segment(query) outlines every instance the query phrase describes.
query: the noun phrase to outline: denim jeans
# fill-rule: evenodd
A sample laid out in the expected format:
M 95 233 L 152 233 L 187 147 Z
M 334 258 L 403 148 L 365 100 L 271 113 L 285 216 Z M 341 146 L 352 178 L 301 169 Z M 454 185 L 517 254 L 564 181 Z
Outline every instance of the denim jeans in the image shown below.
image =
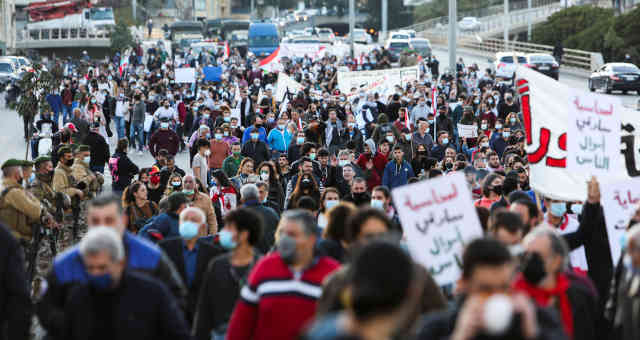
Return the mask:
M 62 108 L 63 120 L 63 124 L 65 124 L 69 121 L 71 120 L 72 114 L 72 105 L 66 106 L 68 105 L 63 105 Z M 56 114 L 55 121 L 58 122 L 58 118 Z
M 125 126 L 125 121 L 124 117 L 116 116 L 112 116 L 113 120 L 115 124 L 116 132 L 117 130 L 118 139 L 121 139 L 126 137 Z
M 144 125 L 142 124 L 133 124 L 132 122 L 131 127 L 130 136 L 129 138 L 132 143 L 136 137 L 137 146 L 138 150 L 142 151 L 145 144 L 144 139 Z
M 93 172 L 97 172 L 101 174 L 104 174 L 104 165 L 100 166 L 95 166 L 95 165 L 90 167 Z

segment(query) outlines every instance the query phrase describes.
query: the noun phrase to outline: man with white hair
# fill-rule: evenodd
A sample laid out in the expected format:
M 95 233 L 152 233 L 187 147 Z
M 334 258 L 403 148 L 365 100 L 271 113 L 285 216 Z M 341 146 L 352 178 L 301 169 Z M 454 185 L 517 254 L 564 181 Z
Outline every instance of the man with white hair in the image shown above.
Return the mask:
M 182 181 L 183 185 L 183 192 L 189 200 L 191 205 L 200 209 L 204 213 L 206 217 L 205 221 L 208 227 L 205 231 L 203 236 L 208 234 L 212 235 L 216 233 L 218 229 L 218 225 L 216 215 L 211 200 L 208 195 L 197 190 L 194 176 L 190 175 L 184 176 Z M 201 183 L 206 187 L 208 183 Z
M 208 264 L 213 258 L 224 253 L 223 249 L 207 242 L 198 241 L 201 236 L 206 236 L 208 231 L 208 226 L 204 212 L 199 207 L 188 207 L 181 212 L 179 218 L 179 229 L 180 237 L 167 239 L 160 242 L 159 245 L 164 251 L 175 266 L 182 279 L 186 284 L 188 291 L 186 317 L 190 324 L 193 321 L 197 299 L 203 279 L 203 274 L 206 272 Z
M 182 313 L 175 299 L 164 285 L 149 277 L 127 269 L 128 265 L 125 255 L 125 247 L 121 236 L 113 227 L 93 227 L 78 244 L 78 251 L 88 279 L 88 285 L 80 285 L 71 290 L 65 305 L 64 322 L 65 326 L 62 338 L 69 339 L 156 339 L 160 338 L 181 339 L 189 339 L 189 329 Z
M 156 246 L 135 235 L 127 233 L 125 222 L 127 218 L 122 208 L 120 198 L 112 194 L 103 194 L 89 202 L 87 210 L 87 221 L 89 230 L 102 226 L 111 228 L 121 236 L 126 256 L 126 266 L 128 271 L 142 272 L 164 283 L 170 290 L 181 306 L 186 306 L 187 291 L 174 266 L 166 255 Z M 40 322 L 49 335 L 55 338 L 67 338 L 64 334 L 66 326 L 62 317 L 65 312 L 65 304 L 74 287 L 89 284 L 90 276 L 82 262 L 78 246 L 75 246 L 57 257 L 53 263 L 53 267 L 46 278 L 48 288 L 38 303 L 37 312 Z
M 264 222 L 263 234 L 257 247 L 261 253 L 266 254 L 272 247 L 274 243 L 275 237 L 274 235 L 279 221 L 278 214 L 271 208 L 263 204 L 259 198 L 259 188 L 254 184 L 244 184 L 240 191 L 241 195 L 241 199 L 245 207 L 249 208 L 259 214 L 262 218 Z

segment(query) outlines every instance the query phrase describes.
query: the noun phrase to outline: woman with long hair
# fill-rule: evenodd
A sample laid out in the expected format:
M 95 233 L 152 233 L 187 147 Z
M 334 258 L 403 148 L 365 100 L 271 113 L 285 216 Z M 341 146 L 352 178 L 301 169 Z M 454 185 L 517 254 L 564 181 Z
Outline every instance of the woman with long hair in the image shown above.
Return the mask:
M 328 223 L 328 219 L 327 212 L 333 207 L 337 205 L 340 201 L 340 193 L 336 188 L 332 187 L 327 187 L 321 195 L 319 211 L 317 218 L 317 223 L 320 228 L 325 229 Z
M 277 203 L 281 210 L 284 205 L 284 191 L 274 164 L 270 161 L 265 161 L 260 164 L 257 169 L 257 173 L 260 177 L 260 180 L 269 184 L 269 191 L 267 199 L 276 203 Z
M 168 197 L 173 193 L 178 192 L 182 192 L 183 188 L 182 177 L 178 174 L 173 174 L 170 178 L 168 182 L 164 193 L 164 197 L 162 198 L 166 198 Z
M 146 224 L 147 220 L 157 214 L 159 210 L 157 205 L 155 202 L 148 200 L 147 195 L 148 192 L 146 186 L 140 181 L 135 181 L 125 189 L 123 196 L 123 207 L 125 208 L 126 224 L 127 230 L 135 234 Z
M 238 190 L 245 184 L 249 182 L 249 177 L 254 174 L 254 167 L 255 163 L 253 159 L 249 157 L 245 157 L 241 162 L 237 172 L 236 176 L 232 177 L 231 180 L 233 184 L 236 188 Z
M 305 174 L 298 176 L 297 182 L 293 191 L 286 205 L 286 210 L 293 209 L 297 208 L 297 204 L 299 199 L 304 196 L 309 196 L 317 202 L 320 200 L 319 186 L 315 179 L 313 175 L 309 174 Z

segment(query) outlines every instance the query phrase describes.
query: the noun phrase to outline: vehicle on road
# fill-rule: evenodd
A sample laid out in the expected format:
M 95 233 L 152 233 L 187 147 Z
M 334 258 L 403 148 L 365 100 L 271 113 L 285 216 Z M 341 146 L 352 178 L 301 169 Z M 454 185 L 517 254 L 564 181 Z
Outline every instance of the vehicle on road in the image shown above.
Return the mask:
M 432 48 L 429 40 L 424 38 L 414 38 L 410 40 L 410 44 L 413 49 L 422 57 L 426 59 L 430 58 L 432 53 Z
M 253 53 L 256 57 L 261 58 L 271 55 L 279 46 L 280 40 L 278 30 L 276 25 L 272 23 L 253 23 L 249 26 L 248 39 L 248 50 Z
M 169 37 L 171 42 L 171 49 L 174 54 L 178 53 L 189 48 L 192 43 L 200 42 L 204 40 L 204 38 L 202 33 L 203 29 L 202 23 L 198 21 L 179 21 L 171 24 Z
M 15 64 L 12 60 L 4 58 L 0 58 L 0 84 L 7 84 L 20 79 L 19 72 L 15 65 Z
M 390 53 L 390 62 L 394 63 L 399 61 L 401 53 L 407 49 L 411 49 L 411 45 L 409 39 L 404 39 L 400 40 L 389 40 L 384 48 Z
M 367 33 L 365 29 L 357 28 L 355 28 L 353 34 L 354 42 L 356 43 L 365 44 L 369 44 L 373 43 L 373 40 L 371 36 Z
M 462 31 L 478 31 L 480 28 L 481 24 L 479 20 L 475 17 L 464 17 L 458 24 L 459 29 Z
M 322 28 L 317 28 L 317 31 L 318 37 L 321 42 L 333 44 L 335 41 L 335 34 L 331 28 L 327 28 L 326 27 Z
M 591 92 L 600 89 L 609 95 L 613 91 L 622 91 L 624 95 L 629 91 L 636 91 L 640 96 L 640 70 L 636 65 L 629 63 L 607 63 L 595 70 L 590 76 L 588 82 L 588 86 Z
M 391 32 L 388 40 L 408 40 L 412 37 L 410 35 L 404 32 Z
M 549 54 L 539 53 L 532 53 L 526 55 L 526 62 L 525 66 L 532 69 L 544 74 L 558 81 L 559 75 L 559 64 L 554 57 Z
M 37 34 L 37 30 L 68 29 L 74 29 L 85 30 L 90 37 L 100 34 L 107 35 L 115 25 L 113 10 L 111 7 L 91 7 L 88 1 L 82 0 L 71 0 L 67 1 L 55 0 L 32 2 L 26 7 L 28 22 L 26 27 L 31 35 Z
M 527 60 L 524 53 L 518 52 L 497 52 L 494 59 L 489 61 L 493 63 L 493 70 L 495 73 L 496 78 L 501 78 L 505 80 L 509 80 L 513 79 L 517 64 L 526 64 Z

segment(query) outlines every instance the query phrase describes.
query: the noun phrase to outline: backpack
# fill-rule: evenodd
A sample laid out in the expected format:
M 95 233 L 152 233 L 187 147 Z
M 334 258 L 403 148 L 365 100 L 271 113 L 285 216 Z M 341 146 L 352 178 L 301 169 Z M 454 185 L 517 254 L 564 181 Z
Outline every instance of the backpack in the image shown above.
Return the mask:
M 115 155 L 111 157 L 110 156 L 108 163 L 113 182 L 117 182 L 119 181 L 119 177 L 118 173 L 119 173 L 118 165 L 120 158 L 120 157 Z

